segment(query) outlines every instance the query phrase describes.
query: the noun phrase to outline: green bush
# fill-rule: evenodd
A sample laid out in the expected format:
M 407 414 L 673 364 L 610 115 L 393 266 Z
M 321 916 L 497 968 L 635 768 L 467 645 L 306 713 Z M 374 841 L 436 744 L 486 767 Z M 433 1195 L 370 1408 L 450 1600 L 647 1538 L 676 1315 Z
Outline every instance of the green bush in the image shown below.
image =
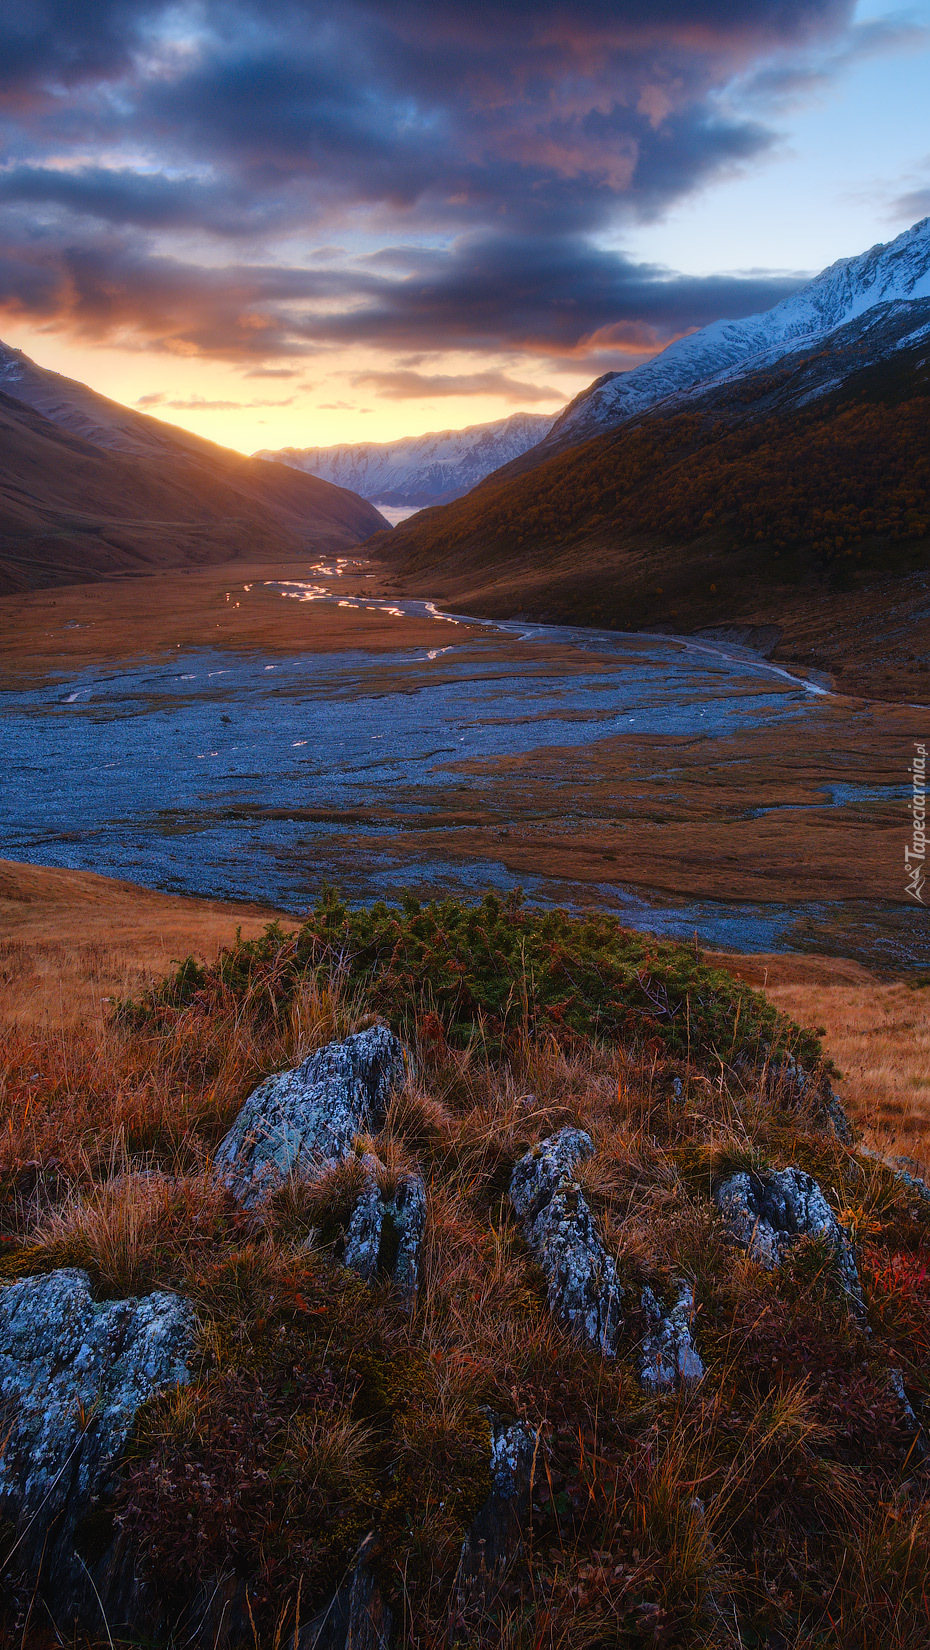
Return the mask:
M 495 1049 L 515 1035 L 554 1035 L 563 1045 L 590 1038 L 647 1047 L 700 1062 L 758 1057 L 763 1049 L 791 1046 L 801 1061 L 812 1065 L 821 1057 L 818 1039 L 794 1026 L 757 992 L 703 963 L 693 948 L 627 930 L 608 915 L 573 916 L 562 910 L 528 910 L 519 893 L 504 901 L 489 893 L 478 905 L 451 899 L 422 906 L 410 896 L 397 908 L 380 902 L 367 909 L 351 909 L 336 893 L 327 893 L 292 936 L 275 924 L 258 940 L 236 942 L 209 968 L 187 961 L 145 1001 L 123 1009 L 133 1021 L 157 1020 L 199 1002 L 211 1008 L 219 995 L 252 1001 L 258 1013 L 275 1015 L 287 1008 L 303 981 L 337 978 L 404 1035 L 430 1026 L 457 1047 L 479 1038 Z

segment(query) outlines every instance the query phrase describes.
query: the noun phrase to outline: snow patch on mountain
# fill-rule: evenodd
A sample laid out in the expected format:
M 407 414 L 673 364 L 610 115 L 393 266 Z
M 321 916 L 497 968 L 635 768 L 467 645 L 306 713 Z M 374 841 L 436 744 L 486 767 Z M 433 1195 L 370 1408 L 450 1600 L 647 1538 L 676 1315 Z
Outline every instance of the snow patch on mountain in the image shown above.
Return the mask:
M 839 260 L 771 310 L 737 320 L 720 320 L 675 341 L 651 361 L 626 373 L 605 375 L 574 400 L 554 424 L 543 445 L 547 450 L 580 441 L 623 423 L 645 411 L 763 369 L 787 355 L 825 343 L 838 329 L 860 320 L 867 329 L 883 306 L 914 304 L 914 338 L 926 329 L 925 300 L 930 298 L 930 218 L 925 218 L 889 243 L 880 244 L 855 257 Z M 912 341 L 905 328 L 897 347 Z
M 493 471 L 535 446 L 548 432 L 557 416 L 519 412 L 499 421 L 382 443 L 369 442 L 320 448 L 264 450 L 254 455 L 299 469 L 357 493 L 377 505 L 417 508 L 447 502 L 468 492 Z

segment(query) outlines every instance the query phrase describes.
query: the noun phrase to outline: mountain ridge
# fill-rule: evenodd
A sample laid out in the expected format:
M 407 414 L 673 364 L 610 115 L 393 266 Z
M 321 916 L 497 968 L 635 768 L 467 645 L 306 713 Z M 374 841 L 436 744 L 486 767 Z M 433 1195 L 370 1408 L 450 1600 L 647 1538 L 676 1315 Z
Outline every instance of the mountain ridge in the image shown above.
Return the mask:
M 756 373 L 788 354 L 824 343 L 839 329 L 864 318 L 884 304 L 930 300 L 930 217 L 920 220 L 889 243 L 878 243 L 863 254 L 835 261 L 804 286 L 771 309 L 737 320 L 721 319 L 673 341 L 652 360 L 628 372 L 603 375 L 572 400 L 521 468 L 543 460 L 553 452 L 618 426 L 643 413 L 678 404 L 713 387 Z M 922 315 L 915 319 L 915 328 L 927 323 Z
M 372 541 L 371 550 L 395 568 L 398 589 L 439 599 L 478 614 L 689 634 L 713 628 L 777 630 L 776 656 L 840 673 L 854 667 L 855 689 L 915 699 L 930 692 L 930 603 L 927 599 L 930 538 L 930 222 L 925 220 L 904 238 L 910 276 L 889 299 L 889 281 L 872 278 L 887 249 L 835 266 L 820 283 L 820 301 L 839 270 L 840 291 L 829 314 L 848 317 L 822 338 L 779 326 L 792 343 L 778 355 L 772 346 L 753 370 L 721 368 L 707 378 L 580 440 L 548 441 L 488 478 L 466 498 L 420 515 Z M 853 290 L 851 263 L 870 277 Z M 597 394 L 616 393 L 614 380 L 601 381 Z
M 348 491 L 280 465 L 263 463 L 118 405 L 77 382 L 43 370 L 20 352 L 0 344 L 0 591 L 22 590 L 167 567 L 216 563 L 247 555 L 257 559 L 290 559 L 310 552 L 354 547 L 388 524 L 370 504 Z
M 519 412 L 501 420 L 382 442 L 345 443 L 329 447 L 262 449 L 254 457 L 276 461 L 350 489 L 377 504 L 420 507 L 448 502 L 462 496 L 500 466 L 520 456 L 546 434 L 557 416 Z

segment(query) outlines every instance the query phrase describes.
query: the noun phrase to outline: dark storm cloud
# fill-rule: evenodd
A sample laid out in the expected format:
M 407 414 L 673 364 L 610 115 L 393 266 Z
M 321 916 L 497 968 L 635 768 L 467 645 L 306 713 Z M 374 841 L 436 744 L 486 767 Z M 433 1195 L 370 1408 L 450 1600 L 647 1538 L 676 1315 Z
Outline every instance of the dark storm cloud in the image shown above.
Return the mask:
M 133 0 L 0 0 L 0 90 L 21 99 L 56 85 L 68 86 L 123 74 L 131 67 L 132 55 L 150 8 Z
M 403 353 L 449 349 L 507 352 L 510 348 L 557 361 L 599 359 L 606 352 L 647 355 L 683 331 L 721 315 L 739 316 L 771 306 L 799 284 L 795 276 L 682 277 L 592 246 L 583 238 L 465 237 L 440 263 L 428 256 L 424 273 L 382 274 L 364 266 L 314 268 L 246 263 L 211 268 L 150 253 L 109 236 L 78 249 L 41 242 L 26 256 L 0 263 L 0 304 L 44 321 L 57 317 L 90 340 L 129 333 L 144 347 L 224 358 L 251 366 L 359 342 Z
M 473 0 L 202 0 L 159 5 L 145 0 L 35 0 L 30 6 L 0 0 L 0 113 L 9 165 L 0 174 L 0 301 L 10 310 L 98 337 L 258 363 L 357 340 L 388 349 L 509 348 L 576 357 L 587 349 L 644 350 L 716 315 L 744 313 L 784 295 L 783 281 L 687 281 L 631 264 L 597 243 L 631 219 L 647 217 L 763 151 L 773 136 L 748 107 L 739 113 L 720 94 L 738 76 L 747 86 L 767 73 L 806 73 L 811 51 L 840 59 L 852 32 L 850 0 L 575 0 L 570 4 Z M 334 227 L 350 247 L 391 239 L 405 243 L 364 259 L 330 250 L 323 268 L 309 248 Z M 199 262 L 179 245 L 193 234 L 226 249 Z
M 248 227 L 259 231 L 275 214 L 273 206 L 250 197 L 246 190 L 186 177 L 169 177 L 159 173 L 88 166 L 67 170 L 23 164 L 0 170 L 0 202 L 28 203 L 36 208 L 56 207 L 74 215 L 95 218 L 118 226 L 129 225 L 146 229 L 202 229 L 217 235 L 241 236 Z

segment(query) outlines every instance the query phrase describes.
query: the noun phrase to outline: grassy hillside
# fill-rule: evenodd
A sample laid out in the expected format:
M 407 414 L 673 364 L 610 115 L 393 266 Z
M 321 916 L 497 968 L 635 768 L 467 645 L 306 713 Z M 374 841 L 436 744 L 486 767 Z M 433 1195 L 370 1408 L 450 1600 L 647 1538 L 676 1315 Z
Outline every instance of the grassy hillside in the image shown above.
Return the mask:
M 551 457 L 523 474 L 494 477 L 458 503 L 418 515 L 372 547 L 396 566 L 404 586 L 461 597 L 482 613 L 527 611 L 542 617 L 627 628 L 652 627 L 685 630 L 735 622 L 778 622 L 783 612 L 801 602 L 831 604 L 837 592 L 851 593 L 923 572 L 930 562 L 930 406 L 924 357 L 913 352 L 893 366 L 854 374 L 842 392 L 804 406 L 784 405 L 787 385 L 776 375 L 759 376 L 732 390 L 716 392 L 686 412 L 649 416 Z
M 925 1465 L 892 1391 L 888 1371 L 899 1368 L 918 1413 L 930 1404 L 930 1225 L 926 1205 L 829 1131 L 816 1080 L 802 1097 L 777 1075 L 772 1049 L 790 1046 L 813 1063 L 816 1045 L 756 994 L 699 962 L 690 948 L 656 944 L 607 920 L 527 913 L 489 897 L 483 904 L 350 912 L 330 898 L 299 932 L 233 946 L 210 968 L 188 965 L 99 1034 L 14 1036 L 4 1054 L 0 1158 L 5 1276 L 74 1264 L 88 1269 L 102 1297 L 175 1287 L 196 1301 L 202 1335 L 195 1382 L 148 1405 L 109 1515 L 141 1549 L 143 1567 L 179 1596 L 216 1575 L 250 1577 L 250 1645 L 287 1645 L 349 1567 L 359 1539 L 375 1529 L 377 1579 L 395 1614 L 398 1644 L 429 1650 L 454 1642 L 503 1650 L 590 1650 L 648 1645 L 917 1650 L 926 1644 L 930 1541 Z M 416 1164 L 429 1189 L 422 1287 L 412 1313 L 387 1284 L 361 1285 L 336 1259 L 358 1174 L 351 1162 L 245 1212 L 211 1173 L 211 1152 L 255 1083 L 377 1012 L 404 1034 L 415 1064 L 374 1145 L 388 1180 Z M 552 1323 L 541 1279 L 505 1196 L 512 1165 L 532 1143 L 570 1122 L 590 1130 L 597 1145 L 581 1182 L 627 1291 L 623 1342 L 614 1360 L 583 1349 Z M 824 1247 L 802 1240 L 778 1272 L 765 1272 L 729 1243 L 710 1194 L 716 1176 L 733 1167 L 773 1168 L 791 1163 L 816 1176 L 856 1245 L 869 1328 L 848 1311 Z M 524 1559 L 481 1613 L 454 1618 L 455 1580 L 463 1534 L 488 1491 L 488 1412 L 524 1418 L 538 1440 Z M 642 1283 L 661 1291 L 680 1275 L 693 1280 L 706 1379 L 694 1390 L 650 1397 L 634 1377 Z M 55 1639 L 25 1587 L 6 1593 L 10 1641 L 37 1647 Z
M 314 478 L 206 443 L 173 438 L 169 427 L 161 426 L 158 450 L 136 452 L 107 449 L 63 428 L 16 399 L 0 393 L 0 594 L 164 567 L 209 564 L 247 555 L 268 559 L 300 555 L 314 546 L 355 546 L 381 526 L 381 517 L 365 500 Z

